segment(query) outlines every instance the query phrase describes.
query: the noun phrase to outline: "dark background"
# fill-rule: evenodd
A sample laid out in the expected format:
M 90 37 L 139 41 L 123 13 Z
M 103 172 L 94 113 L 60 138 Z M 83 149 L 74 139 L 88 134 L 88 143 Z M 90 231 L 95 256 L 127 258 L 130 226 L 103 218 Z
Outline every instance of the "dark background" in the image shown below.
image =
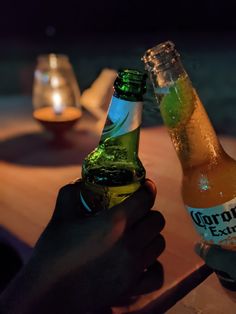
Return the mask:
M 102 32 L 110 33 L 119 32 L 148 32 L 168 30 L 175 31 L 213 31 L 232 30 L 236 28 L 235 9 L 235 1 L 231 0 L 222 1 L 212 0 L 205 0 L 192 1 L 188 0 L 168 1 L 144 1 L 126 0 L 114 1 L 108 0 L 92 1 L 66 0 L 68 1 L 33 0 L 24 0 L 22 1 L 1 1 L 0 24 L 0 35 L 3 37 L 24 38 L 28 40 L 37 39 L 44 40 L 47 35 L 53 34 L 59 39 L 63 38 L 68 39 L 82 34 Z
M 236 42 L 236 5 L 233 0 L 218 1 L 208 0 L 192 1 L 188 0 L 170 1 L 136 1 L 132 0 L 120 1 L 103 0 L 97 1 L 80 0 L 54 1 L 26 0 L 22 1 L 1 1 L 0 16 L 0 96 L 26 95 L 31 97 L 33 75 L 36 59 L 39 54 L 52 52 L 68 54 L 73 65 L 80 87 L 82 91 L 92 83 L 102 69 L 106 67 L 117 69 L 124 66 L 144 69 L 140 59 L 145 50 L 161 42 L 169 39 L 175 42 L 177 48 L 181 54 L 184 65 L 200 95 L 218 132 L 236 135 Z M 149 112 L 150 107 L 146 106 L 147 112 L 144 119 L 146 124 L 152 124 L 159 120 Z

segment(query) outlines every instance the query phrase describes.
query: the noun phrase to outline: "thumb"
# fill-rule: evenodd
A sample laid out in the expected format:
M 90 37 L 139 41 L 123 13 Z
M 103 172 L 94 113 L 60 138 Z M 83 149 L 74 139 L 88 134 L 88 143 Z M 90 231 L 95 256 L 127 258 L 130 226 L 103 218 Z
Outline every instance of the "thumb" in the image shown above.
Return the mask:
M 81 182 L 82 181 L 78 180 L 73 183 L 68 184 L 64 186 L 60 189 L 57 197 L 55 209 L 52 217 L 51 222 L 59 221 L 66 221 L 85 217 L 83 208 L 81 204 L 80 197 Z
M 197 243 L 195 247 L 195 252 L 204 260 L 207 265 L 215 270 L 226 272 L 231 277 L 236 280 L 236 251 L 226 250 L 228 249 L 223 249 L 219 246 L 215 245 L 211 245 L 201 242 L 203 243 Z

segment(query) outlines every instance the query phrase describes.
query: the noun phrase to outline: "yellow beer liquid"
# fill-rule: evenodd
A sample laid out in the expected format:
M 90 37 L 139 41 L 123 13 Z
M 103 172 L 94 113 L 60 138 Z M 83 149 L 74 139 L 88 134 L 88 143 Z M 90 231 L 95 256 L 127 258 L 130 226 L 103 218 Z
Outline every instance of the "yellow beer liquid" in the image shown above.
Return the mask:
M 236 198 L 236 161 L 231 158 L 223 149 L 220 144 L 205 110 L 188 77 L 184 76 L 179 78 L 169 90 L 169 94 L 161 96 L 160 108 L 161 112 L 182 166 L 183 171 L 182 190 L 182 195 L 184 203 L 188 207 L 204 209 L 221 205 Z M 229 237 L 228 241 L 220 244 L 221 246 L 232 250 L 236 250 L 235 240 L 234 237 Z M 208 240 L 203 239 L 206 243 Z
M 119 186 L 105 186 L 92 184 L 86 181 L 84 184 L 85 189 L 83 189 L 82 197 L 83 197 L 85 201 L 87 206 L 86 206 L 89 211 L 95 212 L 103 210 L 108 209 L 120 203 L 136 191 L 140 186 L 142 182 L 135 182 L 127 185 Z
M 138 157 L 137 152 L 138 142 L 140 127 L 132 131 L 116 137 L 110 137 L 99 143 L 98 147 L 85 158 L 82 170 L 83 186 L 81 196 L 83 203 L 87 210 L 94 213 L 99 211 L 108 209 L 123 201 L 126 198 L 136 191 L 144 181 L 145 177 L 145 170 L 141 162 Z
M 226 154 L 222 148 L 201 102 L 190 82 L 188 76 L 180 77 L 171 91 L 172 95 L 167 96 L 171 98 L 165 100 L 165 95 L 162 99 L 160 106 L 161 111 L 168 128 L 170 135 L 182 165 L 183 173 L 182 194 L 185 205 L 197 208 L 207 208 L 222 204 L 235 198 L 236 196 L 236 161 Z M 175 106 L 175 111 L 178 105 L 182 112 L 174 112 L 175 116 L 171 116 L 173 113 L 171 106 Z M 172 101 L 172 105 L 168 105 L 167 100 Z
M 183 199 L 185 204 L 191 207 L 200 208 L 207 208 L 226 203 L 236 197 L 236 162 L 227 156 L 218 156 L 218 160 L 209 164 L 205 163 L 199 165 L 190 169 L 185 169 L 184 174 L 182 188 L 182 193 Z

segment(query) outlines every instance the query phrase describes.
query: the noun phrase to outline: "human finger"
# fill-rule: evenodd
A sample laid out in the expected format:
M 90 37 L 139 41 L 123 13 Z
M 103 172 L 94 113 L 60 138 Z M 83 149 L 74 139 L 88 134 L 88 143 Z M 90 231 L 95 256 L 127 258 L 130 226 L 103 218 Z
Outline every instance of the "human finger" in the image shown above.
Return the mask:
M 127 306 L 132 304 L 136 301 L 139 296 L 143 294 L 152 292 L 156 290 L 160 289 L 163 284 L 164 280 L 164 272 L 162 264 L 158 261 L 154 263 L 142 273 L 138 279 L 134 282 L 128 291 L 117 300 L 113 306 L 118 307 Z
M 196 244 L 195 249 L 196 253 L 205 261 L 208 266 L 215 270 L 221 271 L 225 272 L 233 278 L 236 279 L 236 267 L 235 269 L 236 261 L 236 252 L 234 251 L 223 249 L 221 247 L 214 245 L 209 245 L 203 242 L 201 243 Z
M 131 291 L 132 296 L 137 296 L 143 294 L 152 292 L 158 289 L 160 289 L 163 284 L 164 280 L 164 272 L 162 264 L 158 261 L 156 261 L 150 266 L 149 266 L 141 276 L 138 283 L 137 283 L 135 288 Z
M 154 204 L 155 200 L 156 192 L 156 188 L 154 183 L 150 179 L 146 179 L 145 183 L 135 192 L 129 197 L 121 203 L 115 206 L 110 210 L 105 213 L 107 216 L 115 222 L 117 220 L 121 220 L 125 222 L 125 227 L 126 229 L 132 226 L 140 219 L 146 215 L 150 210 Z
M 126 237 L 129 244 L 132 248 L 141 249 L 147 246 L 152 240 L 158 236 L 158 235 L 162 230 L 164 228 L 165 222 L 163 215 L 158 211 L 150 211 L 145 217 L 141 219 L 131 228 L 130 229 Z
M 77 180 L 73 183 L 71 183 L 64 186 L 60 189 L 57 198 L 54 212 L 52 217 L 52 221 L 59 220 L 64 221 L 71 220 L 84 217 L 84 212 L 83 208 L 81 204 L 80 195 L 81 184 L 82 184 L 80 180 Z
M 165 247 L 165 240 L 164 238 L 160 233 L 156 238 L 151 241 L 144 249 L 140 251 L 140 255 L 139 258 L 141 266 L 143 269 L 147 268 L 154 263 L 161 253 L 164 251 Z

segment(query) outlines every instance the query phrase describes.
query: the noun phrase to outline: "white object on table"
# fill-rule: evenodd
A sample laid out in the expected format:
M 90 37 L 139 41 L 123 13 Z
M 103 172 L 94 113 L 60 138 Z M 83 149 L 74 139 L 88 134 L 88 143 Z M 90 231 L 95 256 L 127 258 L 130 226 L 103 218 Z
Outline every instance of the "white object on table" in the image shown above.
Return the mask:
M 99 120 L 98 122 L 104 119 L 106 115 L 106 111 L 102 107 L 110 102 L 111 97 L 113 93 L 113 85 L 114 81 L 117 76 L 117 72 L 115 70 L 104 68 L 100 74 L 90 87 L 83 92 L 80 99 L 80 104 Z

